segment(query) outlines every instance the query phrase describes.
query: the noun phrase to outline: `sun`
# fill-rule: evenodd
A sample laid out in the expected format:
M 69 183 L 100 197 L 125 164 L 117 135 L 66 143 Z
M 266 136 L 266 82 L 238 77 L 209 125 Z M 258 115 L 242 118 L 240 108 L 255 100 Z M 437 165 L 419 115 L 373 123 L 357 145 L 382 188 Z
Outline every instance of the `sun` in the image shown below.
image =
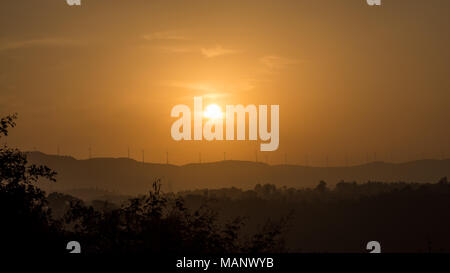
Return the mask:
M 203 113 L 203 114 L 205 118 L 214 119 L 219 119 L 223 118 L 223 113 L 220 107 L 216 104 L 211 104 L 209 105 L 208 105 Z

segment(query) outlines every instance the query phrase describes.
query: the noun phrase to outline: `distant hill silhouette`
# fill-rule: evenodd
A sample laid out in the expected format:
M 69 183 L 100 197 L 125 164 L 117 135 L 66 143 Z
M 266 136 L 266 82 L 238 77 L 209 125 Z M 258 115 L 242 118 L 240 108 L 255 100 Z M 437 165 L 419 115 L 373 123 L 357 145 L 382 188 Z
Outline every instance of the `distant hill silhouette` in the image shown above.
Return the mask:
M 269 165 L 262 163 L 243 161 L 223 161 L 210 163 L 190 164 L 179 166 L 167 164 L 145 163 L 125 158 L 96 158 L 84 160 L 80 160 L 67 156 L 48 155 L 40 152 L 28 152 L 28 159 L 30 163 L 46 165 L 57 172 L 58 183 L 52 183 L 51 188 L 47 185 L 42 185 L 44 189 L 52 191 L 65 191 L 83 188 L 97 188 L 124 194 L 135 194 L 147 192 L 155 178 L 161 178 L 164 191 L 176 191 L 203 188 L 210 188 L 237 187 L 245 189 L 253 188 L 257 184 L 274 184 L 279 187 L 283 186 L 299 188 L 308 187 L 313 187 L 321 180 L 325 180 L 331 187 L 341 180 L 361 182 L 374 181 L 434 182 L 445 176 L 450 176 L 450 159 L 442 160 L 421 160 L 395 164 L 391 163 L 377 162 L 348 167 L 308 167 L 296 165 Z

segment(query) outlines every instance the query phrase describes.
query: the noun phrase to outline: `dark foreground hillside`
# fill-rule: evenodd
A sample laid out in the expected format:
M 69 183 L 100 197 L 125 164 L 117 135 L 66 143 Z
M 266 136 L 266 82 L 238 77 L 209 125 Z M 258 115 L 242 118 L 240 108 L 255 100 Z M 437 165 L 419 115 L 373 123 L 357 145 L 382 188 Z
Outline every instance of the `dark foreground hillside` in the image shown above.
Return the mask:
M 225 225 L 237 221 L 239 228 L 237 240 L 258 234 L 270 234 L 275 231 L 276 236 L 269 240 L 270 251 L 293 252 L 366 252 L 366 244 L 370 241 L 377 241 L 381 243 L 383 252 L 450 252 L 450 220 L 448 216 L 450 209 L 450 185 L 445 177 L 435 184 L 370 182 L 362 184 L 341 182 L 331 189 L 323 181 L 314 188 L 299 190 L 292 188 L 279 188 L 270 184 L 258 185 L 252 190 L 243 190 L 235 188 L 228 188 L 213 190 L 208 189 L 182 192 L 177 195 L 165 194 L 166 199 L 177 198 L 183 201 L 186 209 L 193 211 L 206 209 L 216 216 L 218 226 Z M 92 200 L 87 203 L 97 210 L 99 225 L 104 217 L 109 217 L 107 211 L 116 211 L 121 205 L 101 200 Z M 72 201 L 71 196 L 53 193 L 49 197 L 50 205 L 54 211 L 59 211 L 58 218 L 71 209 L 64 200 Z M 162 231 L 157 229 L 152 236 L 159 236 Z M 113 238 L 104 238 L 106 233 L 102 230 L 103 240 L 113 240 Z M 129 211 L 126 206 L 121 210 Z M 139 230 L 144 227 L 134 227 Z M 93 225 L 93 229 L 100 228 Z
M 186 202 L 199 204 L 202 200 L 211 198 L 216 200 L 214 205 L 222 214 L 231 217 L 237 214 L 249 216 L 249 226 L 257 227 L 260 221 L 268 217 L 277 221 L 280 216 L 290 215 L 286 230 L 283 234 L 287 249 L 292 252 L 365 252 L 366 243 L 373 240 L 381 242 L 383 252 L 450 252 L 450 186 L 445 177 L 435 184 L 391 183 L 372 182 L 361 184 L 340 182 L 334 189 L 328 189 L 324 183 L 320 184 L 314 189 L 301 190 L 280 188 L 271 185 L 257 186 L 254 191 L 224 190 L 185 193 Z

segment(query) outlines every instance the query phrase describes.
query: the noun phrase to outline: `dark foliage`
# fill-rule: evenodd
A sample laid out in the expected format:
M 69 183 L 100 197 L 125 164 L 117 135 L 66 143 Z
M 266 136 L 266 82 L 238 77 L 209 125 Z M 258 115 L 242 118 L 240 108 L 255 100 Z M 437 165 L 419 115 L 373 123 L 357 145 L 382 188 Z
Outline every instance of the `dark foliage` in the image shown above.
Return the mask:
M 390 183 L 370 181 L 366 183 L 346 182 L 342 181 L 333 188 L 328 188 L 325 182 L 321 182 L 313 189 L 278 188 L 274 185 L 257 185 L 254 190 L 245 191 L 238 189 L 197 190 L 182 193 L 187 204 L 198 204 L 206 199 L 215 200 L 214 208 L 220 209 L 221 217 L 231 217 L 238 212 L 242 215 L 252 215 L 252 221 L 248 223 L 249 227 L 258 226 L 257 222 L 268 217 L 276 219 L 278 215 L 293 211 L 289 227 L 283 234 L 288 251 L 295 252 L 366 252 L 366 242 L 374 240 L 381 242 L 383 252 L 450 252 L 450 219 L 448 215 L 450 207 L 450 184 L 445 176 L 436 183 L 408 183 L 402 182 Z
M 267 225 L 265 229 L 249 238 L 241 238 L 241 228 L 244 224 L 244 219 L 240 217 L 222 225 L 218 223 L 217 212 L 213 210 L 206 204 L 193 211 L 186 209 L 183 198 L 173 198 L 161 193 L 159 181 L 155 181 L 151 191 L 146 195 L 130 200 L 128 204 L 118 208 L 109 208 L 96 210 L 92 207 L 88 207 L 79 202 L 72 203 L 71 208 L 64 217 L 66 222 L 71 228 L 74 234 L 87 246 L 83 249 L 88 252 L 102 252 L 125 253 L 170 252 L 211 253 L 272 252 L 281 250 L 278 238 L 281 234 L 282 226 L 275 224 Z
M 2 221 L 0 228 L 2 250 L 10 252 L 22 252 L 26 249 L 30 250 L 38 246 L 47 250 L 56 249 L 62 245 L 60 238 L 59 228 L 58 224 L 51 219 L 51 212 L 48 208 L 45 194 L 35 184 L 41 178 L 54 182 L 56 173 L 44 166 L 29 165 L 26 159 L 26 155 L 18 150 L 9 148 L 5 145 L 0 148 L 0 213 Z M 16 114 L 1 119 L 0 124 L 0 137 L 8 135 L 8 127 L 15 127 Z

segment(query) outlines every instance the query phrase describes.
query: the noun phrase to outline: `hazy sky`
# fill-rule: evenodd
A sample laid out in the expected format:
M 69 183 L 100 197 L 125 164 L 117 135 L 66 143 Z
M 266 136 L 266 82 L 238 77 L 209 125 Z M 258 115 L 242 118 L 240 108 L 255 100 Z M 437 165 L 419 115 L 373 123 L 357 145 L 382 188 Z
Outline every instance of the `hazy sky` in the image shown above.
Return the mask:
M 280 104 L 280 145 L 277 152 L 259 153 L 259 159 L 283 164 L 286 154 L 289 163 L 303 164 L 320 165 L 336 165 L 354 164 L 376 159 L 400 161 L 411 159 L 450 157 L 450 77 L 450 0 L 382 0 L 382 7 L 369 7 L 365 0 L 253 1 L 216 0 L 212 1 L 154 1 L 82 0 L 82 7 L 70 7 L 62 0 L 36 1 L 2 1 L 0 12 L 0 114 L 19 112 L 18 125 L 8 139 L 8 143 L 26 150 L 36 149 L 55 154 L 59 145 L 60 153 L 86 159 L 91 144 L 93 156 L 125 157 L 129 146 L 132 157 L 141 160 L 141 149 L 145 150 L 145 161 L 163 162 L 168 150 L 171 163 L 197 162 L 201 151 L 203 161 L 221 160 L 225 150 L 228 159 L 254 160 L 260 142 L 175 142 L 169 134 L 173 120 L 170 116 L 171 107 L 181 103 L 193 107 L 193 96 L 203 95 L 207 103 L 216 103 L 224 109 L 226 104 Z

